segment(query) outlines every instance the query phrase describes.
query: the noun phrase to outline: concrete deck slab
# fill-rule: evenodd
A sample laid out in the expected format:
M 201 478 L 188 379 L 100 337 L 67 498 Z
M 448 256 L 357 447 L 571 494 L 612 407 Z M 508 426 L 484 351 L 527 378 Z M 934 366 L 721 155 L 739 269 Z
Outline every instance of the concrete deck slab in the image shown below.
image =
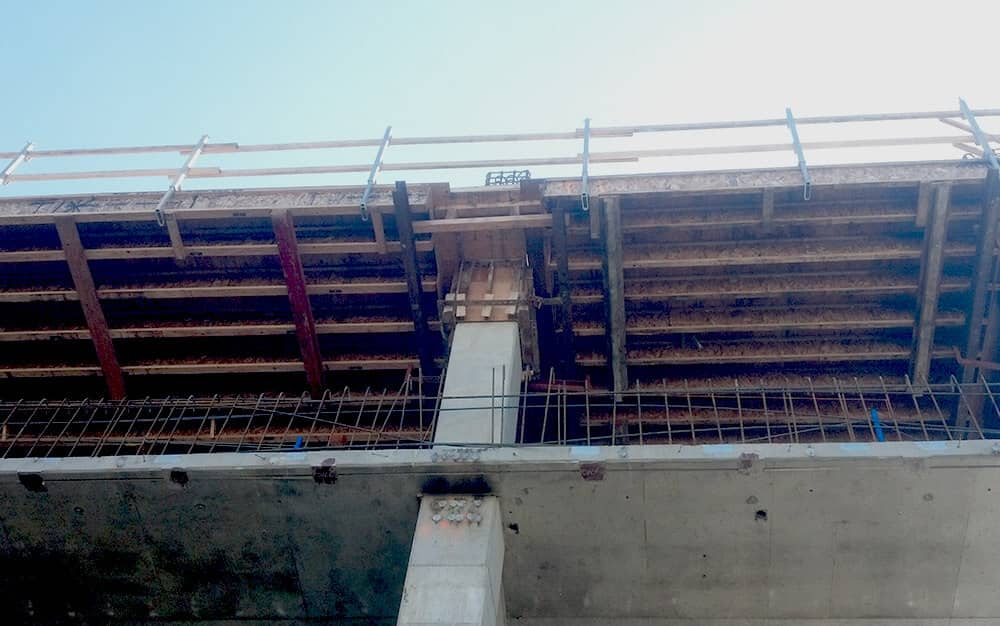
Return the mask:
M 505 545 L 503 595 L 512 624 L 653 624 L 869 626 L 983 625 L 1000 623 L 1000 568 L 993 567 L 1000 544 L 1000 459 L 990 441 L 922 443 L 708 446 L 461 448 L 463 455 L 441 455 L 448 447 L 425 450 L 0 461 L 0 592 L 14 620 L 69 619 L 70 612 L 99 623 L 113 617 L 135 621 L 263 620 L 318 619 L 334 623 L 395 621 L 421 492 L 443 493 L 461 486 L 498 495 Z M 335 482 L 316 483 L 312 470 L 333 457 Z M 171 471 L 186 471 L 187 483 L 171 481 Z

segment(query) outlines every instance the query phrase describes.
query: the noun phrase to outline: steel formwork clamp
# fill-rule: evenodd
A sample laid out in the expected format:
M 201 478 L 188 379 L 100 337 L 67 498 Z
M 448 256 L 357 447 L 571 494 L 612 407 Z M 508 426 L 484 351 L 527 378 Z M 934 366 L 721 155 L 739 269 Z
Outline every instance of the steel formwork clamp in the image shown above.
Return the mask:
M 983 158 L 987 163 L 991 169 L 1000 172 L 1000 161 L 990 145 L 989 140 L 985 132 L 981 129 L 975 116 L 963 98 L 959 98 L 959 104 L 962 115 L 971 128 L 973 136 L 981 149 L 983 153 Z
M 0 185 L 7 185 L 10 181 L 10 177 L 21 164 L 31 159 L 31 152 L 35 145 L 29 141 L 22 149 L 19 154 L 12 159 L 0 174 Z
M 155 217 L 158 225 L 162 227 L 166 225 L 165 207 L 176 192 L 180 190 L 191 169 L 203 151 L 207 143 L 209 136 L 204 134 L 197 144 L 192 148 L 191 152 L 183 165 L 174 177 L 168 189 L 161 198 L 154 210 Z
M 787 125 L 791 135 L 794 149 L 798 160 L 798 165 L 803 177 L 803 200 L 809 200 L 811 196 L 811 190 L 812 180 L 804 154 L 798 133 L 794 117 L 790 108 L 786 108 L 786 115 Z

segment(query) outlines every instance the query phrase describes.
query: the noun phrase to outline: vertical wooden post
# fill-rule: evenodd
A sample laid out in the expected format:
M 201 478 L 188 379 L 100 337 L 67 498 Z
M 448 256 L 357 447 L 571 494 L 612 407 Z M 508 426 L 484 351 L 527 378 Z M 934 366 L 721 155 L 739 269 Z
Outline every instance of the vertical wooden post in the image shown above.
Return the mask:
M 571 290 L 569 274 L 568 249 L 565 207 L 558 199 L 549 205 L 552 216 L 552 236 L 553 254 L 556 258 L 558 290 L 561 306 L 556 317 L 555 328 L 557 334 L 558 370 L 562 378 L 571 378 L 575 370 L 575 352 L 572 319 L 572 309 Z
M 278 248 L 280 261 L 284 275 L 300 350 L 309 387 L 314 398 L 320 397 L 325 386 L 322 358 L 313 315 L 306 288 L 304 273 L 298 249 L 293 217 L 287 209 L 272 211 L 272 224 Z
M 416 252 L 416 245 L 412 222 L 412 215 L 405 181 L 396 181 L 393 193 L 393 200 L 397 230 L 399 234 L 402 260 L 406 277 L 407 290 L 422 372 L 429 372 L 435 369 L 431 347 L 431 336 L 427 322 L 428 314 L 424 308 L 422 282 L 421 274 Z
M 55 219 L 55 225 L 69 269 L 97 355 L 110 397 L 115 400 L 125 398 L 125 387 L 123 373 L 119 364 L 109 328 L 101 306 L 85 252 L 79 234 L 75 219 L 71 216 L 60 216 Z
M 915 222 L 915 225 L 919 227 L 926 227 L 930 212 L 934 189 L 932 183 L 925 181 L 919 182 Z
M 608 342 L 608 360 L 610 365 L 614 391 L 617 395 L 628 389 L 629 384 L 627 370 L 626 327 L 623 260 L 623 238 L 619 197 L 604 198 L 601 209 L 603 213 L 602 225 L 604 252 L 602 260 L 604 281 L 604 291 L 606 314 L 606 334 Z M 591 210 L 598 210 L 596 204 Z
M 550 297 L 547 276 L 549 269 L 546 262 L 545 243 L 542 231 L 533 230 L 526 233 L 526 246 L 528 262 L 531 270 L 534 295 L 545 300 Z M 548 371 L 555 363 L 554 355 L 557 349 L 554 340 L 554 310 L 552 306 L 546 305 L 539 309 L 536 316 L 537 332 L 539 347 L 539 372 Z
M 997 223 L 1000 218 L 1000 173 L 992 169 L 987 174 L 982 205 L 982 216 L 979 228 L 979 235 L 973 282 L 973 295 L 967 317 L 967 337 L 965 359 L 981 360 L 983 332 L 983 324 L 989 289 L 989 281 L 993 263 L 993 252 L 996 246 Z M 976 366 L 967 364 L 962 371 L 962 383 L 970 383 L 976 380 Z
M 1000 214 L 1000 172 L 991 168 L 987 174 L 985 182 L 973 278 L 973 294 L 967 314 L 967 336 L 965 358 L 972 361 L 988 360 L 985 352 L 993 351 L 994 346 L 986 346 L 983 327 L 990 293 L 990 279 L 992 274 Z M 969 428 L 974 421 L 981 427 L 984 420 L 984 397 L 980 393 L 966 401 L 964 411 L 960 403 L 956 403 L 953 415 L 953 424 L 960 429 Z M 979 371 L 974 363 L 967 363 L 963 366 L 961 382 L 965 384 L 977 382 Z
M 761 208 L 762 224 L 765 229 L 769 229 L 773 226 L 774 212 L 775 193 L 773 189 L 765 189 L 762 195 L 762 204 Z
M 921 260 L 920 280 L 909 375 L 913 381 L 919 383 L 927 383 L 928 379 L 935 332 L 940 286 L 944 257 L 944 248 L 947 235 L 949 206 L 951 185 L 946 183 L 936 186 L 933 210 L 926 218 L 927 223 Z

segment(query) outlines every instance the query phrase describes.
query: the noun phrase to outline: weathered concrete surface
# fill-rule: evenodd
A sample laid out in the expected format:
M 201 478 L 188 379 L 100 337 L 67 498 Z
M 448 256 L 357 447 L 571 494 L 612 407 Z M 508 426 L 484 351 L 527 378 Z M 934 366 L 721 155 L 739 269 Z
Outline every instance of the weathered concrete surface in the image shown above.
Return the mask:
M 33 622 L 62 621 L 73 615 L 97 624 L 109 620 L 281 618 L 285 617 L 329 619 L 363 617 L 374 623 L 394 623 L 417 505 L 416 488 L 391 479 L 363 485 L 345 477 L 343 486 L 314 483 L 309 474 L 297 476 L 195 475 L 183 487 L 161 472 L 156 479 L 115 480 L 111 479 L 47 481 L 45 493 L 34 493 L 7 479 L 0 486 L 0 597 L 7 620 Z
M 218 619 L 315 619 L 330 622 L 392 623 L 398 608 L 420 492 L 448 493 L 459 486 L 495 493 L 500 499 L 505 548 L 503 588 L 511 624 L 601 624 L 747 626 L 807 624 L 814 626 L 1000 625 L 1000 459 L 990 441 L 942 443 L 587 447 L 470 448 L 459 458 L 431 450 L 0 461 L 0 591 L 10 622 L 66 619 L 70 611 L 97 624 L 114 617 L 136 621 Z M 336 483 L 316 484 L 312 468 L 334 457 Z M 45 492 L 32 492 L 17 480 L 18 471 L 31 487 L 31 474 L 43 477 Z M 182 485 L 170 480 L 170 468 L 185 468 L 189 480 Z
M 997 467 L 935 466 L 920 460 L 892 464 L 861 457 L 853 462 L 819 463 L 808 461 L 788 467 L 771 467 L 758 460 L 743 470 L 688 467 L 665 471 L 606 470 L 602 482 L 577 482 L 569 474 L 545 473 L 504 503 L 509 522 L 517 525 L 517 533 L 507 535 L 506 586 L 510 616 L 606 618 L 657 616 L 688 619 L 739 618 L 989 617 L 1000 620 L 1000 599 L 991 591 L 1000 588 L 1000 528 L 1000 471 Z M 500 493 L 513 494 L 519 488 L 505 475 Z
M 786 619 L 711 619 L 693 621 L 699 626 L 996 626 L 997 621 L 991 618 L 979 619 L 971 619 Z M 682 619 L 664 619 L 654 618 L 624 619 L 524 619 L 516 621 L 519 626 L 619 626 L 692 626 L 692 620 Z
M 515 441 L 519 393 L 521 382 L 521 358 L 519 329 L 516 322 L 484 322 L 480 323 L 461 323 L 456 326 L 452 340 L 442 399 L 437 419 L 435 443 L 511 443 Z

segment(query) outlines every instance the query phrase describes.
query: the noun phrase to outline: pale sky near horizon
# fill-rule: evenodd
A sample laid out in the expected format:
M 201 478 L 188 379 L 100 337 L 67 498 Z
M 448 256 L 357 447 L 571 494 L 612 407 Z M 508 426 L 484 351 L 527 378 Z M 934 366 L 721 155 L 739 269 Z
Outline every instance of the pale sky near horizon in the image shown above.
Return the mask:
M 589 116 L 598 125 L 781 117 L 787 105 L 799 116 L 956 108 L 961 95 L 975 108 L 1000 108 L 1000 80 L 995 79 L 1000 37 L 1000 2 L 715 1 L 441 2 L 198 1 L 150 2 L 55 0 L 47 3 L 0 0 L 0 51 L 5 65 L 0 100 L 0 151 L 16 151 L 29 139 L 40 148 L 190 143 L 206 132 L 213 141 L 251 143 L 378 137 L 389 123 L 397 136 L 574 130 Z M 0 189 L 1 196 L 167 187 L 165 178 L 124 181 L 21 182 Z M 332 155 L 327 153 L 204 159 L 202 164 L 241 167 L 371 161 L 372 148 Z M 34 159 L 19 172 L 181 165 L 175 154 L 127 161 Z M 481 155 L 522 156 L 543 148 L 505 145 L 487 149 L 391 149 L 385 160 L 477 158 Z M 362 184 L 366 174 L 302 177 L 284 184 Z M 689 169 L 713 165 L 705 160 L 644 162 L 643 170 Z M 258 178 L 226 181 L 225 186 L 263 186 L 279 181 Z M 379 178 L 442 179 L 444 175 L 391 173 Z M 569 156 L 580 150 L 573 142 L 545 149 Z M 761 162 L 794 165 L 794 156 L 783 154 Z M 780 128 L 759 141 L 786 141 L 788 135 Z M 736 144 L 759 139 L 748 136 L 710 140 Z M 191 181 L 189 188 L 219 186 L 219 180 Z M 831 137 L 800 128 L 805 139 Z M 573 167 L 537 172 L 566 175 Z M 953 134 L 941 124 L 929 134 Z M 481 171 L 458 174 L 479 181 Z

